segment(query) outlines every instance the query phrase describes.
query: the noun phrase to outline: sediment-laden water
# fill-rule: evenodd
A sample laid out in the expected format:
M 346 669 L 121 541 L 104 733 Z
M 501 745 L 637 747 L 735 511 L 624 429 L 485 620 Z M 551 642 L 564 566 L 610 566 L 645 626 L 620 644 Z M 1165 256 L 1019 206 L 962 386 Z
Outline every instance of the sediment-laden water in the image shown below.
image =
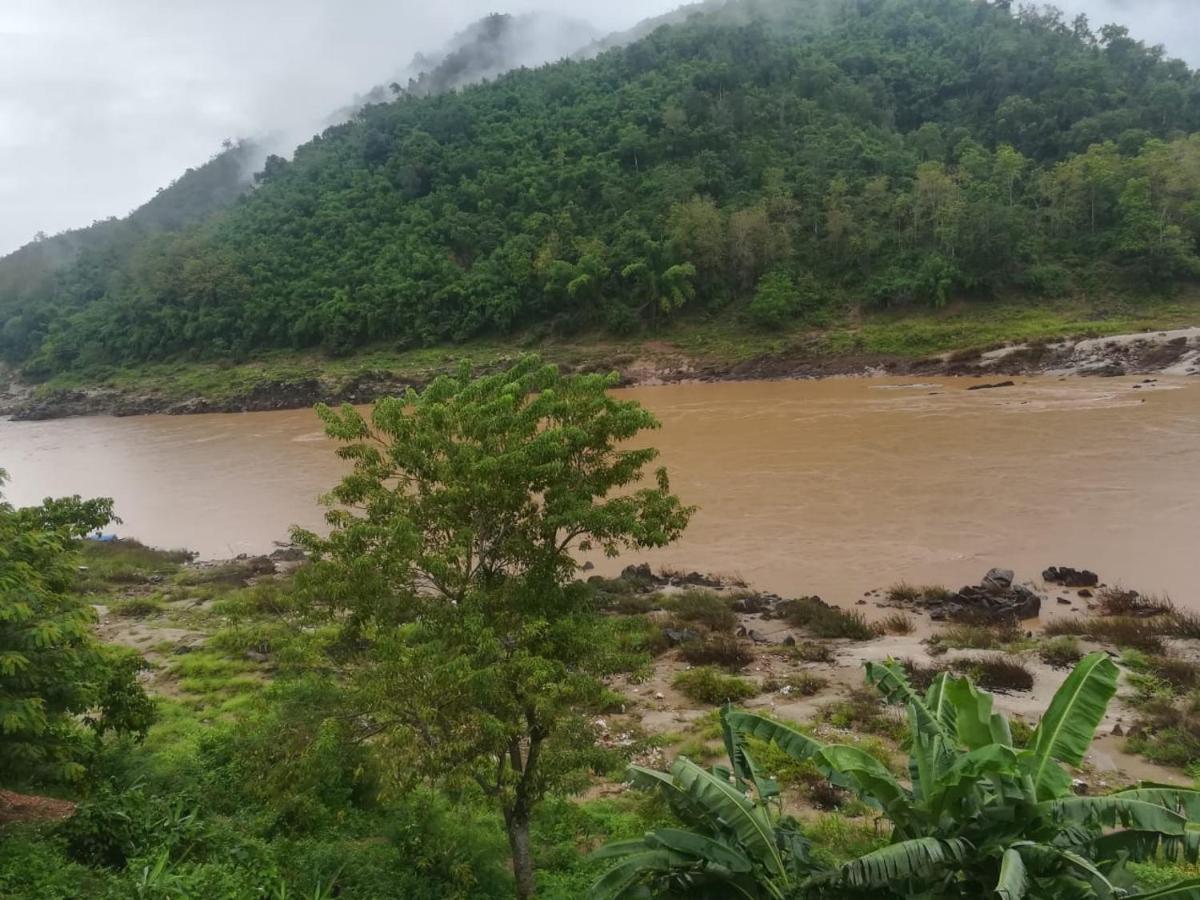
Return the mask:
M 1031 578 L 1051 563 L 1085 567 L 1145 591 L 1167 591 L 1181 604 L 1200 609 L 1200 380 L 1164 377 L 1143 385 L 1140 378 L 1017 378 L 1015 387 L 968 391 L 971 380 L 844 379 L 675 385 L 622 390 L 657 413 L 664 427 L 647 439 L 660 448 L 678 493 L 701 508 L 683 541 L 668 550 L 632 556 L 682 568 L 738 574 L 759 587 L 785 593 L 817 593 L 840 603 L 897 580 L 967 583 L 997 564 Z M 293 523 L 319 528 L 323 515 L 316 498 L 335 482 L 343 468 L 310 410 L 245 414 L 69 419 L 34 423 L 0 422 L 0 466 L 9 470 L 8 498 L 19 504 L 68 493 L 113 495 L 125 524 L 116 530 L 154 544 L 189 547 L 208 557 L 269 551 Z M 598 561 L 602 571 L 627 562 Z

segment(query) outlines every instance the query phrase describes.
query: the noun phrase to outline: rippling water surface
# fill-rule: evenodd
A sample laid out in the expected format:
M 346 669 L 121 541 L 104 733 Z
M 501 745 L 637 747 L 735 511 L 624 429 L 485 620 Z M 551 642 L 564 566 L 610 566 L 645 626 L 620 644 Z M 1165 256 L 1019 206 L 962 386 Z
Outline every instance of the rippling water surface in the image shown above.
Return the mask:
M 683 542 L 647 558 L 684 568 L 739 574 L 757 586 L 785 593 L 818 593 L 841 602 L 899 579 L 953 583 L 973 580 L 991 565 L 1006 565 L 1031 578 L 1049 563 L 1094 568 L 1108 581 L 1171 594 L 1177 602 L 1200 609 L 1200 380 L 1164 379 L 1135 388 L 1141 379 L 1018 379 L 1016 387 L 968 392 L 969 380 L 908 381 L 876 379 L 678 385 L 621 391 L 652 408 L 664 425 L 649 441 L 660 448 L 677 492 L 701 508 Z M 113 495 L 126 533 L 158 545 L 187 546 L 208 557 L 269 550 L 293 523 L 319 528 L 322 514 L 316 498 L 334 483 L 343 469 L 310 410 L 228 415 L 74 419 L 35 423 L 0 422 L 0 465 L 11 473 L 7 496 L 19 504 L 68 493 Z

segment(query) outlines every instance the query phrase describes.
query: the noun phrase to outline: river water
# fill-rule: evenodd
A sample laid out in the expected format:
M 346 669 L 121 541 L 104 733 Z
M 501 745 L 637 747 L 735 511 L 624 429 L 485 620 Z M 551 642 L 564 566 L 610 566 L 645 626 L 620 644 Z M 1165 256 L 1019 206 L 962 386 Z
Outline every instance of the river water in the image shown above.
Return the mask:
M 740 575 L 756 586 L 787 594 L 816 593 L 841 603 L 900 579 L 956 585 L 975 580 L 993 565 L 1015 568 L 1020 578 L 1033 578 L 1049 564 L 1094 568 L 1108 582 L 1168 593 L 1180 604 L 1200 609 L 1200 379 L 1083 379 L 1021 378 L 1015 387 L 968 392 L 969 380 L 845 379 L 676 385 L 620 391 L 648 406 L 664 424 L 649 440 L 661 450 L 676 492 L 701 508 L 683 540 L 666 550 L 598 563 L 603 572 L 640 558 L 681 568 Z M 157 545 L 189 547 L 207 558 L 270 551 L 292 524 L 321 527 L 318 496 L 334 484 L 343 468 L 311 410 L 247 414 L 73 419 L 34 423 L 0 422 L 0 465 L 11 473 L 6 495 L 19 505 L 70 493 L 113 496 L 125 523 L 117 531 Z

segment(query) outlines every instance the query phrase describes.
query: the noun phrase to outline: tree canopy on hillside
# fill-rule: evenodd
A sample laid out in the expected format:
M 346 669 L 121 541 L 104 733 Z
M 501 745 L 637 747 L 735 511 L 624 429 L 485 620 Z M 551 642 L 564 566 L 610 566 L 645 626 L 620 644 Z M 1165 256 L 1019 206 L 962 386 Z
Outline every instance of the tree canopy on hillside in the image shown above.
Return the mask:
M 1186 64 L 1132 39 L 1125 28 L 1070 21 L 1055 9 L 1009 9 L 975 0 L 744 0 L 697 14 L 595 58 L 518 71 L 461 92 L 375 104 L 299 148 L 291 161 L 272 157 L 256 190 L 225 211 L 177 233 L 148 236 L 122 261 L 98 273 L 72 265 L 19 301 L 0 288 L 0 351 L 34 374 L 179 356 L 244 356 L 260 349 L 320 347 L 336 354 L 379 340 L 427 345 L 534 326 L 552 333 L 597 326 L 625 333 L 683 316 L 760 304 L 750 321 L 801 320 L 841 301 L 886 306 L 1019 291 L 1037 297 L 1131 286 L 1167 289 L 1200 276 L 1200 79 Z

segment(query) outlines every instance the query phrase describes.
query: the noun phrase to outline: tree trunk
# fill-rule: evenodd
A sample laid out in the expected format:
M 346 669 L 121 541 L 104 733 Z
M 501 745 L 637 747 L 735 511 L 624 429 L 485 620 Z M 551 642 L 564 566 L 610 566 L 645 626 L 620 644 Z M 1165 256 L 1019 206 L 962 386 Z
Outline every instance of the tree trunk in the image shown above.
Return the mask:
M 533 860 L 530 845 L 529 812 L 519 808 L 514 810 L 505 817 L 512 858 L 513 869 L 516 882 L 516 893 L 518 900 L 527 900 L 534 897 L 536 890 L 535 886 Z

